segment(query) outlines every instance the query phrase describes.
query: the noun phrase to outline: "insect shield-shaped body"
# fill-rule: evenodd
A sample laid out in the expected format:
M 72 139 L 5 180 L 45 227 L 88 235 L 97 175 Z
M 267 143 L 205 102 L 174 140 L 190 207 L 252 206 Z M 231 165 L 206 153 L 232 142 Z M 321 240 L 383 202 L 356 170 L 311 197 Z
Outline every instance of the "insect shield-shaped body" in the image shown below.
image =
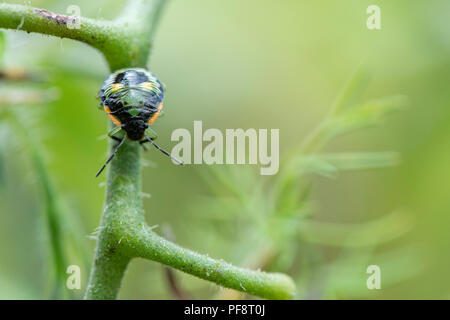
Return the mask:
M 107 77 L 103 84 L 99 93 L 100 100 L 103 107 L 108 116 L 117 127 L 113 128 L 108 135 L 113 139 L 120 142 L 113 153 L 97 174 L 97 177 L 112 159 L 118 151 L 126 139 L 113 136 L 120 131 L 124 130 L 128 139 L 134 141 L 138 141 L 142 146 L 148 142 L 165 154 L 169 156 L 179 164 L 183 164 L 174 158 L 167 152 L 162 149 L 153 142 L 157 136 L 149 127 L 159 116 L 163 107 L 164 91 L 164 87 L 157 77 L 149 71 L 141 68 L 131 68 L 116 71 Z
M 112 122 L 123 129 L 130 140 L 139 141 L 143 139 L 145 131 L 148 127 L 148 125 L 153 123 L 159 115 L 163 106 L 164 90 L 160 81 L 150 72 L 144 69 L 133 68 L 120 70 L 113 73 L 105 80 L 99 93 L 102 105 Z

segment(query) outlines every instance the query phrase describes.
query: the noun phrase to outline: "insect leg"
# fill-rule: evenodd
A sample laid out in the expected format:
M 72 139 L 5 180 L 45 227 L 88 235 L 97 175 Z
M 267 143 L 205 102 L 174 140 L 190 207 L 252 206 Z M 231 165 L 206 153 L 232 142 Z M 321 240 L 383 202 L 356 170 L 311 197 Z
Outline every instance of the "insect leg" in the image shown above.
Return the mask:
M 122 127 L 118 126 L 113 128 L 108 132 L 108 136 L 111 138 L 117 133 L 121 131 L 122 129 Z
M 149 127 L 145 130 L 147 131 L 145 137 L 146 135 L 146 139 L 144 139 L 140 141 L 140 145 L 143 147 L 144 151 L 147 151 L 147 149 L 144 144 L 147 142 L 149 142 L 149 139 L 151 139 L 155 140 L 158 136 L 156 132 L 157 131 L 155 131 Z
M 98 177 L 106 167 L 111 160 L 112 160 L 119 150 L 120 148 L 123 144 L 126 139 L 125 136 L 118 145 L 114 151 L 110 156 L 102 167 L 98 172 L 96 175 L 96 177 Z
M 151 138 L 151 139 L 155 140 L 159 137 L 158 136 L 157 132 L 152 129 L 149 126 L 146 130 L 149 135 L 148 136 L 146 135 L 147 138 Z
M 145 140 L 142 140 L 139 142 L 145 152 L 146 151 L 148 150 L 144 144 L 149 141 L 146 140 L 148 139 L 143 139 Z
M 140 142 L 141 144 L 142 145 L 147 142 L 150 142 L 153 146 L 164 154 L 168 156 L 175 162 L 180 165 L 184 165 L 184 163 L 177 159 L 172 156 L 171 154 L 160 147 L 153 141 L 155 139 L 153 138 L 147 137 L 147 138 L 143 140 Z
M 163 110 L 158 111 L 160 112 L 158 116 L 158 118 L 160 118 L 164 117 L 165 113 L 165 111 Z
M 123 140 L 119 138 L 114 136 L 110 136 L 110 138 L 116 141 L 120 142 Z
M 123 140 L 119 138 L 114 136 L 116 133 L 121 132 L 119 131 L 123 129 L 120 127 L 116 127 L 112 129 L 111 129 L 108 134 L 108 137 L 114 140 L 119 142 L 119 143 Z

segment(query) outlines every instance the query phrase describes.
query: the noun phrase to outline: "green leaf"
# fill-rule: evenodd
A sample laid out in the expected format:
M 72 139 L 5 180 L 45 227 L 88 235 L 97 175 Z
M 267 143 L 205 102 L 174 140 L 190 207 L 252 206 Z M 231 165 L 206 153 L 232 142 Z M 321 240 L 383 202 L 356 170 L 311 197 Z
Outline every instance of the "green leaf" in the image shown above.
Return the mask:
M 325 132 L 323 144 L 336 137 L 342 135 L 379 124 L 387 115 L 400 110 L 406 105 L 407 99 L 405 96 L 398 95 L 396 96 L 388 97 L 369 101 L 359 106 L 347 110 L 325 122 L 322 129 Z
M 397 211 L 388 215 L 378 219 L 364 223 L 353 224 L 333 223 L 310 221 L 303 221 L 300 227 L 301 240 L 319 244 L 336 247 L 366 247 L 388 242 L 398 238 L 410 231 L 413 226 L 411 219 L 405 212 Z
M 398 165 L 400 161 L 399 153 L 395 152 L 364 152 L 360 153 L 344 153 L 326 154 L 322 155 L 322 159 L 336 167 L 339 170 L 361 170 L 381 168 L 393 166 Z
M 370 291 L 367 289 L 366 282 L 369 276 L 366 272 L 368 266 L 375 263 L 381 268 L 382 277 L 381 288 L 386 288 L 394 286 L 413 279 L 425 271 L 429 264 L 425 257 L 425 252 L 423 247 L 411 245 L 394 248 L 375 255 L 373 254 L 367 254 L 365 250 L 358 251 L 358 254 L 350 254 L 323 268 L 327 275 L 329 275 L 324 286 L 326 291 L 325 298 L 361 298 L 361 296 L 371 296 Z
M 396 152 L 349 152 L 347 153 L 339 153 L 317 154 L 300 157 L 297 164 L 298 168 L 302 174 L 315 174 L 329 178 L 336 178 L 341 171 L 365 170 L 383 168 L 398 165 L 400 161 L 400 155 Z
M 406 105 L 407 99 L 404 95 L 399 95 L 372 100 L 360 105 L 344 108 L 348 103 L 355 100 L 358 95 L 351 96 L 349 92 L 346 97 L 333 108 L 330 114 L 325 121 L 321 123 L 305 141 L 301 148 L 301 153 L 305 154 L 317 151 L 321 149 L 334 138 L 344 134 L 350 133 L 362 129 L 379 124 L 383 118 L 389 114 L 401 109 Z
M 322 159 L 321 155 L 312 155 L 310 156 L 304 156 L 299 159 L 296 164 L 301 175 L 312 174 L 316 174 L 328 178 L 336 178 L 340 170 L 334 165 Z
M 356 104 L 367 87 L 370 79 L 370 76 L 365 67 L 360 67 L 355 73 L 348 83 L 347 83 L 342 91 L 337 98 L 335 102 L 331 111 L 330 116 L 334 116 L 346 108 Z

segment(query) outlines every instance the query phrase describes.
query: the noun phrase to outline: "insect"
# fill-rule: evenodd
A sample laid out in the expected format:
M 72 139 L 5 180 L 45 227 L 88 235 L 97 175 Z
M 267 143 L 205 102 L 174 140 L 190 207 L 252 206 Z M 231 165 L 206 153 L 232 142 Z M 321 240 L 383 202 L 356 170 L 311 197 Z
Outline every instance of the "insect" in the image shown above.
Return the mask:
M 98 177 L 117 153 L 127 138 L 133 141 L 138 141 L 145 150 L 144 143 L 150 143 L 156 148 L 166 155 L 170 157 L 178 164 L 183 165 L 183 163 L 173 157 L 154 142 L 157 137 L 157 133 L 149 127 L 160 115 L 162 111 L 165 88 L 156 76 L 146 69 L 140 68 L 130 68 L 119 70 L 108 76 L 104 82 L 99 92 L 99 97 L 101 101 L 101 105 L 107 114 L 110 120 L 116 125 L 107 135 L 112 139 L 119 142 L 114 151 L 96 175 Z M 125 131 L 125 135 L 122 139 L 114 136 L 122 130 Z

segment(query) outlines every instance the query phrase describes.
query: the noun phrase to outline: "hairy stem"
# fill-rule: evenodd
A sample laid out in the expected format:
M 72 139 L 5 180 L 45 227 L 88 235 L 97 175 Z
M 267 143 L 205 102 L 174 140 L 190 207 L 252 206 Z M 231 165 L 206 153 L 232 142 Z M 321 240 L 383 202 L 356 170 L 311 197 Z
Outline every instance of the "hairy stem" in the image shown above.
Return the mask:
M 141 188 L 140 171 L 140 147 L 138 143 L 127 141 L 122 147 L 115 159 L 111 163 L 108 174 L 107 183 L 107 190 L 104 210 L 101 221 L 93 267 L 85 297 L 89 299 L 113 299 L 117 296 L 121 281 L 127 265 L 132 257 L 127 244 L 132 236 L 134 228 L 143 228 L 145 224 L 140 193 Z M 114 148 L 113 143 L 110 148 Z
M 99 20 L 79 17 L 80 28 L 70 28 L 75 23 L 72 17 L 29 6 L 0 3 L 0 28 L 12 29 L 49 35 L 77 40 L 88 44 L 97 49 L 103 54 L 112 70 L 127 67 L 139 66 L 145 67 L 148 59 L 153 31 L 165 1 L 161 0 L 150 1 L 146 0 L 131 0 L 122 14 L 116 21 Z
M 127 141 L 109 168 L 107 184 L 107 193 L 93 269 L 89 283 L 89 287 L 85 297 L 89 299 L 112 299 L 116 297 L 120 282 L 116 275 L 124 271 L 131 258 L 138 257 L 159 262 L 203 279 L 211 281 L 225 287 L 234 289 L 269 299 L 289 299 L 293 297 L 295 290 L 295 285 L 288 276 L 281 274 L 273 274 L 236 267 L 221 260 L 216 260 L 204 255 L 183 248 L 155 234 L 145 223 L 140 192 L 140 160 L 140 147 L 138 143 Z
M 216 260 L 207 256 L 183 248 L 162 238 L 147 228 L 136 229 L 130 245 L 133 255 L 162 263 L 200 278 L 214 282 L 219 285 L 241 291 L 268 299 L 291 299 L 295 292 L 295 285 L 289 277 L 283 274 L 255 271 L 234 266 L 222 260 Z

